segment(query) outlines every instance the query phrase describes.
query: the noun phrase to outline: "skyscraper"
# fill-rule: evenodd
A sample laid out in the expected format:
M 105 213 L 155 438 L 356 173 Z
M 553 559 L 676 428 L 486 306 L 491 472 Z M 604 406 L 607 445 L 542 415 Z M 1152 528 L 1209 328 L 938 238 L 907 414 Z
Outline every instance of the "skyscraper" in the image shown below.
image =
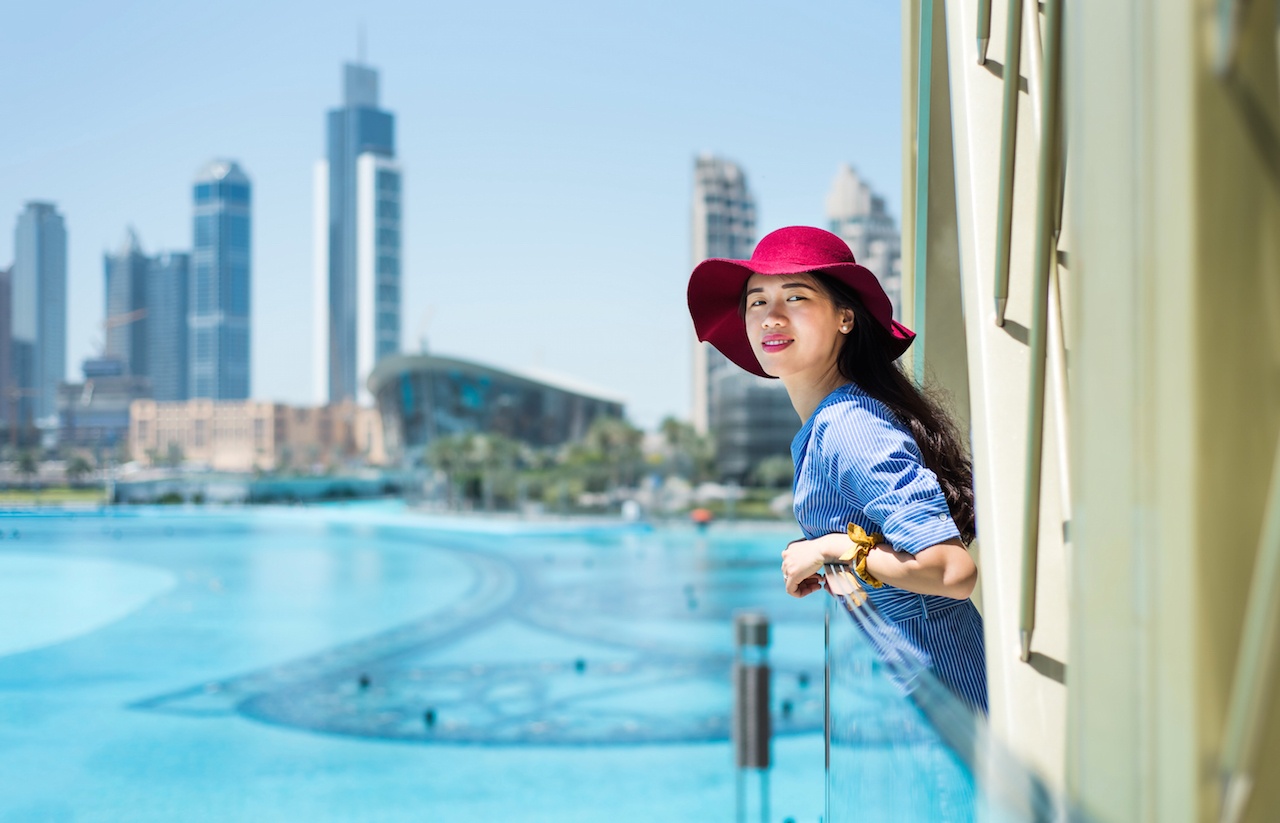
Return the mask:
M 867 183 L 861 179 L 849 164 L 840 164 L 826 200 L 826 210 L 830 230 L 842 238 L 849 246 L 857 262 L 866 267 L 877 277 L 892 302 L 894 316 L 901 319 L 900 304 L 901 294 L 900 233 L 893 219 L 888 213 L 883 196 L 875 193 Z
M 11 275 L 11 301 L 12 315 L 11 336 L 13 379 L 17 393 L 17 422 L 22 425 L 39 422 L 56 423 L 56 390 L 66 371 L 66 348 L 67 234 L 63 218 L 52 203 L 29 202 L 18 218 L 15 234 L 15 258 Z
M 315 291 L 314 295 L 317 401 L 331 404 L 354 398 L 365 404 L 373 402 L 364 383 L 377 360 L 398 350 L 400 333 L 402 172 L 395 158 L 393 114 L 378 108 L 378 73 L 368 66 L 345 64 L 343 106 L 327 113 L 327 159 L 318 162 L 315 169 Z
M 160 401 L 187 400 L 189 389 L 189 306 L 190 254 L 171 252 L 152 257 L 145 254 L 135 231 L 129 229 L 118 253 L 103 255 L 106 285 L 105 358 L 120 363 L 121 375 L 147 378 L 148 396 Z
M 0 269 L 0 424 L 8 424 L 11 414 L 11 399 L 13 399 L 11 379 L 11 325 L 12 321 L 11 298 L 11 269 Z
M 189 399 L 189 312 L 190 254 L 181 252 L 167 252 L 147 259 L 146 280 L 148 321 L 147 359 L 153 399 L 159 402 L 179 401 Z
M 241 168 L 231 160 L 216 160 L 203 167 L 194 184 L 194 240 L 191 261 L 189 332 L 189 396 L 193 398 L 248 399 L 250 388 L 251 182 Z
M 749 188 L 745 174 L 735 163 L 705 153 L 696 158 L 692 207 L 692 266 L 711 257 L 741 259 L 749 258 L 755 246 L 755 199 Z M 694 350 L 692 423 L 699 433 L 706 434 L 710 429 L 711 406 L 710 388 L 713 376 L 734 366 L 708 344 L 695 341 Z
M 147 328 L 150 320 L 147 309 L 147 274 L 148 260 L 143 253 L 136 232 L 129 227 L 117 254 L 104 254 L 105 300 L 106 308 L 104 353 L 106 357 L 117 360 L 122 364 L 124 375 L 149 376 L 148 361 Z
M 717 471 L 723 479 L 746 482 L 757 465 L 766 458 L 789 455 L 790 442 L 800 424 L 781 381 L 763 379 L 744 372 L 708 344 L 695 342 L 693 423 L 699 432 L 712 434 L 715 442 Z M 742 169 L 733 163 L 707 154 L 696 158 L 693 204 L 692 245 L 694 265 L 710 257 L 749 259 L 756 241 L 755 202 Z

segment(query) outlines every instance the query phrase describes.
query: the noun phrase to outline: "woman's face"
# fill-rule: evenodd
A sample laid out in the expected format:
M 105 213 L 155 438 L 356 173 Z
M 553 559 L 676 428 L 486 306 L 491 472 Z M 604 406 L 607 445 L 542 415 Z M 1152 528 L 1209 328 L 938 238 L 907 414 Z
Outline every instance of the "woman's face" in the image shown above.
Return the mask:
M 835 367 L 836 359 L 845 336 L 853 327 L 853 314 L 850 309 L 838 309 L 810 274 L 768 275 L 753 274 L 747 282 L 745 321 L 747 334 L 754 352 L 765 372 L 779 378 L 811 373 L 815 379 L 825 379 Z

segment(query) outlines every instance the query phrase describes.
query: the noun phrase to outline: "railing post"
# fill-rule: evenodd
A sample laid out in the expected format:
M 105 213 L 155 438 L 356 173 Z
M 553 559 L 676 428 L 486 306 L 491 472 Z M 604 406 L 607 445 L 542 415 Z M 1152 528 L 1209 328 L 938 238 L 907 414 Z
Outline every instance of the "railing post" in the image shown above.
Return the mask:
M 760 823 L 767 823 L 769 816 L 769 796 L 768 773 L 770 766 L 771 730 L 770 703 L 770 669 L 768 664 L 769 624 L 766 615 L 755 612 L 746 612 L 735 615 L 734 703 L 732 732 L 736 769 L 736 820 L 740 823 L 747 823 L 751 809 L 757 810 Z M 752 792 L 749 783 L 755 784 L 756 792 Z

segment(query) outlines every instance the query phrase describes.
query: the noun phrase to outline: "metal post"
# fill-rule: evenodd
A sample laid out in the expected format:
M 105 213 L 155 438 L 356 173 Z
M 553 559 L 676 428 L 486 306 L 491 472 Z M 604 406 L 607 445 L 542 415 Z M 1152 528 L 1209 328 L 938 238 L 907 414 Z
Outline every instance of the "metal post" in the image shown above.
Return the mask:
M 1047 41 L 1045 45 L 1042 103 L 1045 107 L 1040 138 L 1040 154 L 1038 166 L 1036 244 L 1033 274 L 1033 297 L 1029 328 L 1030 369 L 1029 382 L 1026 470 L 1022 556 L 1022 579 L 1020 627 L 1021 659 L 1029 662 L 1031 640 L 1035 625 L 1036 592 L 1045 395 L 1045 365 L 1047 344 L 1050 265 L 1056 266 L 1056 245 L 1053 224 L 1057 202 L 1056 184 L 1059 179 L 1056 146 L 1060 111 L 1058 90 L 1062 13 L 1061 0 L 1046 0 Z
M 769 623 L 764 613 L 746 612 L 735 615 L 734 704 L 732 735 L 735 755 L 737 808 L 736 821 L 747 823 L 752 810 L 757 811 L 760 823 L 767 823 L 769 815 L 768 772 L 770 765 L 770 671 L 767 659 L 767 649 L 769 642 Z M 755 786 L 754 798 L 749 783 Z
M 997 325 L 1003 326 L 1008 294 L 1013 212 L 1014 176 L 1017 142 L 1018 100 L 1020 82 L 1023 5 L 1021 0 L 1009 0 L 1005 61 L 1003 68 L 1003 93 L 999 191 L 997 222 L 996 261 L 994 290 L 995 296 L 995 316 Z
M 830 766 L 831 742 L 831 707 L 830 703 L 831 681 L 831 637 L 830 632 L 831 602 L 828 602 L 824 610 L 824 748 L 825 783 L 824 800 L 824 821 L 828 823 L 832 820 L 831 811 L 831 770 Z

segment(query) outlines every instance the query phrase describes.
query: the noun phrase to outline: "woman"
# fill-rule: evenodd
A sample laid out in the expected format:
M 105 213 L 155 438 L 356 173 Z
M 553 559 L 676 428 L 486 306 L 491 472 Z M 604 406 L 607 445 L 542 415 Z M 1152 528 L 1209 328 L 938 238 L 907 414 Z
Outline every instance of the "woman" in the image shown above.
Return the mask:
M 855 574 L 845 575 L 927 660 L 940 680 L 973 706 L 985 712 L 987 705 L 982 620 L 969 598 L 978 574 L 966 547 L 975 535 L 970 462 L 954 425 L 941 408 L 915 386 L 894 362 L 909 346 L 915 334 L 892 319 L 891 303 L 873 273 L 858 264 L 844 242 L 828 231 L 789 226 L 761 239 L 749 261 L 710 259 L 696 266 L 689 283 L 689 305 L 699 339 L 711 343 L 733 362 L 753 374 L 781 379 L 803 424 L 793 442 L 795 515 L 807 539 L 791 543 L 782 554 L 787 591 L 800 598 L 823 587 L 822 566 L 846 562 Z

